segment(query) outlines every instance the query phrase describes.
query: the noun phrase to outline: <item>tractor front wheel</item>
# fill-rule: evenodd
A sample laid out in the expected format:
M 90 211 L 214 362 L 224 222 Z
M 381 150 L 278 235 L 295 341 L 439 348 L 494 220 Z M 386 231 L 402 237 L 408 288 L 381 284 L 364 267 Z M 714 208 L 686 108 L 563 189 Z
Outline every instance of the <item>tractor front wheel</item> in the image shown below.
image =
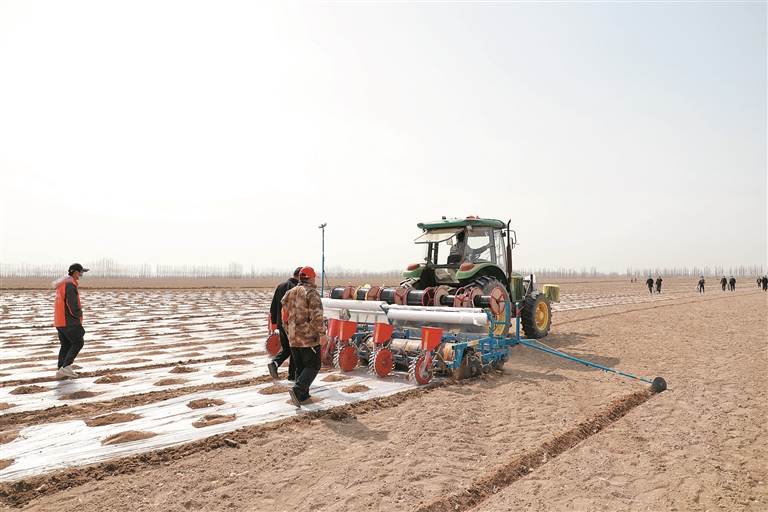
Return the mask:
M 535 291 L 525 297 L 520 314 L 522 327 L 527 338 L 534 339 L 540 339 L 546 337 L 550 329 L 551 323 L 551 307 L 549 299 L 543 292 Z

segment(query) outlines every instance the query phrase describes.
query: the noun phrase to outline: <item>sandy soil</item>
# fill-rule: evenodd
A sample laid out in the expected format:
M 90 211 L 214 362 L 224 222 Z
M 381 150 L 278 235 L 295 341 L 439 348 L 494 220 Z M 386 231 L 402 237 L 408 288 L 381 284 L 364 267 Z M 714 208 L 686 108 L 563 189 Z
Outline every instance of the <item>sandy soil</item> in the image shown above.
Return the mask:
M 502 371 L 470 380 L 438 383 L 391 396 L 239 430 L 177 447 L 0 485 L 2 505 L 38 511 L 143 510 L 299 510 L 303 511 L 412 510 L 768 510 L 768 396 L 768 294 L 746 285 L 736 292 L 685 293 L 666 301 L 597 305 L 557 312 L 545 344 L 581 358 L 645 378 L 664 376 L 669 390 L 655 395 L 645 383 L 589 367 L 519 345 Z M 127 397 L 109 402 L 67 406 L 68 411 L 2 412 L 2 443 L 25 425 L 76 418 L 92 421 L 124 421 L 108 415 L 143 397 Z M 636 293 L 639 299 L 648 293 L 641 282 L 562 282 L 564 300 L 568 294 L 603 298 Z M 665 293 L 693 289 L 695 282 L 665 280 Z M 228 421 L 219 416 L 206 421 Z

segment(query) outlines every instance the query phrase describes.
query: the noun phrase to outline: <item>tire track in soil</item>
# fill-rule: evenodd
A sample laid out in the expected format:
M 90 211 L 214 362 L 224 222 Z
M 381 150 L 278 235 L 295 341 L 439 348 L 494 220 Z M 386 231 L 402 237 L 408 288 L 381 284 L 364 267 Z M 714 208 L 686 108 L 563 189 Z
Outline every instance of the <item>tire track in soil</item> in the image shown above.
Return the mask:
M 514 483 L 563 453 L 569 450 L 593 435 L 598 433 L 623 417 L 636 407 L 646 402 L 656 393 L 649 387 L 613 401 L 606 410 L 599 412 L 595 416 L 560 434 L 542 443 L 537 447 L 512 459 L 508 462 L 471 483 L 466 488 L 417 507 L 413 512 L 467 511 L 480 504 L 488 498 Z

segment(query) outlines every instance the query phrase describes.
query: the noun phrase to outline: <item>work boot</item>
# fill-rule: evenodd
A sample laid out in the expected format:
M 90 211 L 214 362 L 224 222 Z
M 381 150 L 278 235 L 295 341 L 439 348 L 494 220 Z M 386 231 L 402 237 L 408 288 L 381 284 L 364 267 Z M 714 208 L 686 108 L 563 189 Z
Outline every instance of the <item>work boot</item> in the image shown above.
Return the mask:
M 298 398 L 293 388 L 292 388 L 288 391 L 292 402 L 297 408 L 301 408 L 301 402 Z
M 279 378 L 278 375 L 277 367 L 276 363 L 273 361 L 268 364 L 268 369 L 269 373 L 273 379 L 277 380 Z

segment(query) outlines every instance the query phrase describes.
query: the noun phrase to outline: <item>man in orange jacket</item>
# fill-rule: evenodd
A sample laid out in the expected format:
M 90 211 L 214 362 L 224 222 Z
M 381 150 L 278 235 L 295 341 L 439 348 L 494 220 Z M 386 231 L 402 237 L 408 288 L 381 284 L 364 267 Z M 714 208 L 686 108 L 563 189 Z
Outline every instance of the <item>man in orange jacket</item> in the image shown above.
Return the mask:
M 84 336 L 85 332 L 82 326 L 82 311 L 78 289 L 79 280 L 85 272 L 90 270 L 75 262 L 69 267 L 68 275 L 63 277 L 52 283 L 56 290 L 54 310 L 54 325 L 57 330 L 60 343 L 60 349 L 58 357 L 57 377 L 66 378 L 78 378 L 77 373 L 71 368 L 74 361 L 84 344 Z

